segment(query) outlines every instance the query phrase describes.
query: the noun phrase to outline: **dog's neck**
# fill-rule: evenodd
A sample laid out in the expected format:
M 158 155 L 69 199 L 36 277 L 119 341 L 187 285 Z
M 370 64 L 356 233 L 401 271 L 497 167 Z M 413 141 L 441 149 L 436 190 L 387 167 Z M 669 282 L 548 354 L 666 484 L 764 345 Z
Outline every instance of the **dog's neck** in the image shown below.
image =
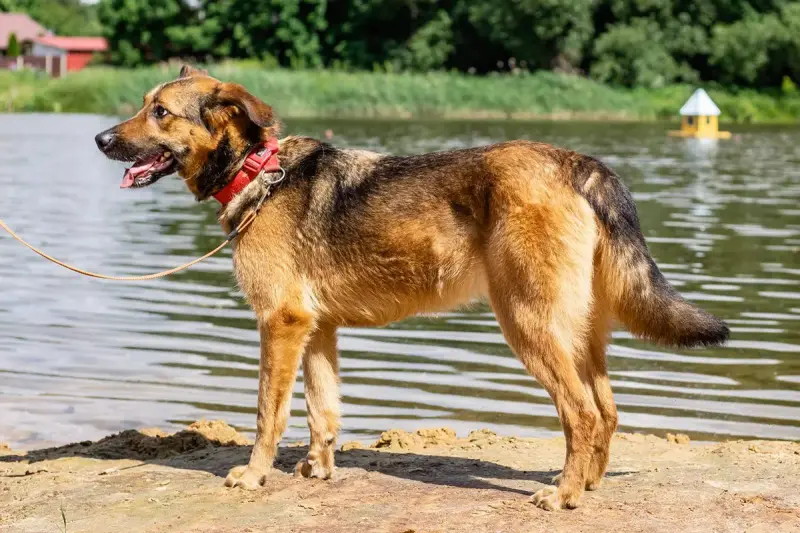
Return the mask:
M 194 181 L 198 186 L 196 193 L 197 199 L 201 201 L 207 199 L 227 186 L 236 175 L 250 152 L 257 145 L 257 141 L 249 144 L 241 154 L 237 154 L 233 147 L 229 136 L 226 132 L 222 137 L 216 148 L 209 152 L 205 163 Z
M 302 167 L 302 162 L 305 156 L 310 153 L 322 143 L 317 140 L 306 137 L 289 136 L 279 140 L 278 161 L 285 174 L 281 183 L 270 188 L 270 196 L 276 194 L 282 188 L 288 186 L 297 167 Z M 225 231 L 229 232 L 243 217 L 248 210 L 253 208 L 264 195 L 266 186 L 264 180 L 255 179 L 247 185 L 230 200 L 227 204 L 222 206 L 218 212 L 219 220 Z M 245 156 L 237 159 L 237 162 L 230 174 L 226 178 L 226 185 L 241 167 L 246 155 Z
M 214 198 L 225 206 L 248 185 L 253 181 L 263 179 L 275 185 L 283 177 L 270 178 L 268 174 L 283 173 L 278 160 L 279 142 L 276 137 L 270 137 L 264 143 L 260 143 L 251 150 L 232 179 L 228 180 L 227 185 L 213 194 Z

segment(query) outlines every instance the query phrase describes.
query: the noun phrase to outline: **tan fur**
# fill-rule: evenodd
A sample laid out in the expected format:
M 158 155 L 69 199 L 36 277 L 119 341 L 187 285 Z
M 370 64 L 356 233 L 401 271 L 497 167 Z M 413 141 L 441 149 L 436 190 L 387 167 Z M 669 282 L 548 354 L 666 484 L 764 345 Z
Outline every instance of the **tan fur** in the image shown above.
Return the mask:
M 302 360 L 311 443 L 307 457 L 296 466 L 297 476 L 329 478 L 334 470 L 333 447 L 340 424 L 336 328 L 343 325 L 378 326 L 422 312 L 446 310 L 478 298 L 488 298 L 511 348 L 529 372 L 542 384 L 554 401 L 568 442 L 564 471 L 556 480 L 559 486 L 538 491 L 532 501 L 547 510 L 576 506 L 584 488 L 595 489 L 604 475 L 617 416 L 604 357 L 612 320 L 636 309 L 647 309 L 652 272 L 636 242 L 613 239 L 607 224 L 620 216 L 616 204 L 602 209 L 619 192 L 591 159 L 546 145 L 519 141 L 478 149 L 399 160 L 371 152 L 332 149 L 336 153 L 325 160 L 325 145 L 308 138 L 288 137 L 280 142 L 279 163 L 289 171 L 288 184 L 274 192 L 250 227 L 235 240 L 234 265 L 237 281 L 255 312 L 261 335 L 257 435 L 249 465 L 232 469 L 225 484 L 254 489 L 265 482 L 287 421 L 292 388 Z M 205 163 L 223 136 L 240 158 L 253 123 L 263 127 L 263 139 L 276 132 L 269 107 L 249 95 L 193 70 L 184 72 L 191 82 L 165 84 L 146 96 L 144 110 L 125 125 L 122 136 L 169 136 L 173 144 L 186 148 L 180 174 L 195 195 Z M 208 130 L 176 120 L 155 130 L 147 115 L 154 102 L 164 102 L 177 114 L 205 92 L 224 95 L 223 102 L 201 112 L 213 123 Z M 263 183 L 255 180 L 219 213 L 224 231 L 230 231 L 264 193 Z M 309 176 L 302 174 L 310 160 L 329 162 Z M 635 307 L 624 303 L 632 286 L 637 289 Z M 584 172 L 583 181 L 576 182 L 576 172 Z
M 501 147 L 488 153 L 486 159 L 492 173 L 494 208 L 480 227 L 459 225 L 448 215 L 449 205 L 425 205 L 422 218 L 398 222 L 389 212 L 379 209 L 375 217 L 364 221 L 388 253 L 378 255 L 374 249 L 353 249 L 346 261 L 341 260 L 321 236 L 287 220 L 299 218 L 299 199 L 286 196 L 268 201 L 258 219 L 236 245 L 234 259 L 238 281 L 259 316 L 271 316 L 288 298 L 314 318 L 315 323 L 370 326 L 381 325 L 418 313 L 448 309 L 480 297 L 489 297 L 510 345 L 529 371 L 544 385 L 558 406 L 563 426 L 570 437 L 564 483 L 546 505 L 575 507 L 585 484 L 596 485 L 606 468 L 608 443 L 617 423 L 603 418 L 611 409 L 596 407 L 594 390 L 603 403 L 610 399 L 604 362 L 606 323 L 595 335 L 592 324 L 592 274 L 598 227 L 589 205 L 566 186 L 559 166 L 528 144 Z M 299 474 L 329 477 L 333 466 L 326 439 L 335 437 L 339 419 L 335 392 L 322 393 L 315 383 L 324 382 L 330 390 L 336 388 L 335 365 L 329 362 L 314 367 L 307 347 L 304 367 L 312 442 L 309 459 L 297 466 Z M 266 353 L 293 361 L 304 348 L 306 323 L 299 323 L 294 355 Z M 322 186 L 313 192 L 308 210 L 328 203 L 329 192 Z M 377 155 L 354 152 L 353 159 L 367 158 L 352 165 L 368 168 Z M 238 219 L 236 200 L 222 212 L 222 220 Z M 242 196 L 260 196 L 260 185 L 253 182 Z M 272 432 L 259 457 L 274 452 Z M 289 138 L 282 141 L 282 150 L 290 151 L 296 140 Z M 269 409 L 274 419 L 282 418 L 277 404 Z M 592 481 L 585 478 L 595 454 L 599 457 L 591 469 Z M 246 478 L 239 478 L 238 484 L 247 484 Z M 587 389 L 582 380 L 592 380 Z M 315 405 L 327 398 L 326 405 Z

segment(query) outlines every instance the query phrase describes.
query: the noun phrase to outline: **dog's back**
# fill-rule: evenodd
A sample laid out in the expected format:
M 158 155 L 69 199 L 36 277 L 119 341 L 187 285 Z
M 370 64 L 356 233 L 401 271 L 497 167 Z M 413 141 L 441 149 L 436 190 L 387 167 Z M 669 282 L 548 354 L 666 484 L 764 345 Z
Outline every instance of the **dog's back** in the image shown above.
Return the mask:
M 589 275 L 601 283 L 590 297 L 606 299 L 610 311 L 636 335 L 662 344 L 687 346 L 721 343 L 728 336 L 725 324 L 682 299 L 664 278 L 649 253 L 639 226 L 636 208 L 629 191 L 613 171 L 596 159 L 543 144 L 517 141 L 485 147 L 411 156 L 393 156 L 358 150 L 341 150 L 306 137 L 283 142 L 304 147 L 286 165 L 296 185 L 303 188 L 306 206 L 297 228 L 308 239 L 296 243 L 309 249 L 299 254 L 310 278 L 318 280 L 317 290 L 330 311 L 347 324 L 383 324 L 417 312 L 443 310 L 488 293 L 491 268 L 486 265 L 497 224 L 503 224 L 511 242 L 504 243 L 523 253 L 526 243 L 552 240 L 569 243 L 579 218 L 587 231 L 594 233 Z M 508 214 L 530 218 L 531 232 L 517 235 Z M 553 284 L 546 272 L 534 272 L 538 283 Z M 344 294 L 351 294 L 361 305 L 342 302 Z M 584 202 L 592 209 L 581 209 Z

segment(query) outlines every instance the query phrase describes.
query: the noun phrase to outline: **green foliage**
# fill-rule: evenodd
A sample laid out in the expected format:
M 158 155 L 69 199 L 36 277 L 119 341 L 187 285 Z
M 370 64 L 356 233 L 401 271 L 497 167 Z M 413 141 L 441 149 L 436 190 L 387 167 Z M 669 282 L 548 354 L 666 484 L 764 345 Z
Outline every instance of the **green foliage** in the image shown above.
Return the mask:
M 800 2 L 790 2 L 781 9 L 781 21 L 785 29 L 783 34 L 785 38 L 785 46 L 778 58 L 784 62 L 782 73 L 794 80 L 800 79 Z
M 600 0 L 595 18 L 599 35 L 595 41 L 589 68 L 597 79 L 630 86 L 654 87 L 676 81 L 694 82 L 711 81 L 738 86 L 779 87 L 784 75 L 800 75 L 800 2 L 789 0 L 732 1 L 725 0 Z
M 98 0 L 97 5 L 76 0 L 0 0 L 0 10 L 23 10 L 59 34 L 104 34 L 111 43 L 111 63 L 123 66 L 146 65 L 179 58 L 200 61 L 253 59 L 266 66 L 302 69 L 375 70 L 390 72 L 422 72 L 456 70 L 478 74 L 548 70 L 571 73 L 589 73 L 594 79 L 620 86 L 656 88 L 676 83 L 719 83 L 729 86 L 780 89 L 783 78 L 800 79 L 800 0 Z
M 673 82 L 681 76 L 680 67 L 664 45 L 664 34 L 654 21 L 646 19 L 634 19 L 631 24 L 622 24 L 614 25 L 595 41 L 594 52 L 597 59 L 593 64 L 591 70 L 592 76 L 601 81 L 627 86 L 660 87 Z
M 405 46 L 393 50 L 390 56 L 401 70 L 409 70 L 424 71 L 440 69 L 444 67 L 447 59 L 454 49 L 452 42 L 453 35 L 452 28 L 452 19 L 445 11 L 439 10 L 435 17 L 417 30 L 409 39 Z
M 102 30 L 96 14 L 96 7 L 92 4 L 86 4 L 78 0 L 0 0 L 0 11 L 20 11 L 28 14 L 41 25 L 58 35 L 69 36 L 73 35 L 92 36 L 100 35 Z
M 261 62 L 238 61 L 208 65 L 211 75 L 238 82 L 274 107 L 279 116 L 285 118 L 308 117 L 330 117 L 505 118 L 527 119 L 554 118 L 649 120 L 664 118 L 675 120 L 677 110 L 693 91 L 692 85 L 673 85 L 655 89 L 635 89 L 615 88 L 578 76 L 543 71 L 529 74 L 501 74 L 480 77 L 448 72 L 422 73 L 382 73 L 314 70 L 263 69 Z M 140 107 L 142 95 L 155 85 L 174 78 L 180 68 L 175 64 L 132 69 L 93 67 L 56 80 L 30 72 L 0 71 L 0 108 L 27 111 L 89 112 L 130 116 Z M 752 90 L 728 91 L 712 88 L 709 92 L 721 108 L 724 120 L 740 122 L 765 122 L 794 121 L 800 112 L 800 94 L 767 94 Z
M 719 24 L 714 27 L 709 62 L 718 69 L 719 79 L 723 83 L 747 85 L 756 82 L 761 75 L 766 75 L 770 64 L 770 58 L 780 51 L 786 39 L 785 30 L 777 16 L 773 14 L 759 15 L 754 14 L 745 19 L 729 24 Z
M 203 51 L 202 42 L 209 37 L 195 29 L 200 23 L 199 12 L 183 0 L 102 0 L 98 5 L 98 15 L 110 45 L 112 62 L 120 65 L 131 66 L 163 60 L 173 57 L 203 57 L 197 53 Z M 195 39 L 201 37 L 199 44 Z
M 203 0 L 201 4 L 204 15 L 202 25 L 208 35 L 214 35 L 207 50 L 215 57 L 237 57 L 274 58 L 282 65 L 298 68 L 317 67 L 322 65 L 321 54 L 321 36 L 328 26 L 325 17 L 328 0 Z
M 781 90 L 782 94 L 789 96 L 795 95 L 797 92 L 797 87 L 790 77 L 784 76 L 782 80 L 781 86 Z
M 6 55 L 9 57 L 16 57 L 20 55 L 20 49 L 16 34 L 12 32 L 10 33 L 6 49 Z
M 455 13 L 453 0 L 438 1 L 434 0 L 350 0 L 346 1 L 329 2 L 325 15 L 329 27 L 322 37 L 322 58 L 325 65 L 358 69 L 382 68 L 394 71 L 440 69 L 448 67 L 453 57 L 459 26 L 464 20 Z
M 475 26 L 482 36 L 504 47 L 508 55 L 497 59 L 504 60 L 513 56 L 518 62 L 524 60 L 530 67 L 548 69 L 555 66 L 569 70 L 580 65 L 584 50 L 594 34 L 593 15 L 595 0 L 481 0 L 463 2 L 469 22 Z

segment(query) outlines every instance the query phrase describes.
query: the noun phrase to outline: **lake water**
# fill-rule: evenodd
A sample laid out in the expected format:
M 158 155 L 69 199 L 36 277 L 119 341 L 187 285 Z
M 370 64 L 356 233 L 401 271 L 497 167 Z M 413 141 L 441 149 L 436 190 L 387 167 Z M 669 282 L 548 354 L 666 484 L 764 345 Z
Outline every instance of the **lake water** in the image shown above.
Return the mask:
M 617 331 L 608 353 L 622 430 L 653 433 L 684 432 L 697 439 L 756 438 L 800 439 L 800 129 L 768 128 L 739 130 L 734 140 L 717 144 L 665 137 L 668 125 L 472 122 L 355 122 L 329 121 L 289 121 L 287 131 L 318 136 L 331 127 L 335 144 L 398 153 L 414 153 L 478 145 L 514 138 L 536 139 L 595 155 L 614 167 L 634 192 L 647 241 L 667 278 L 688 298 L 729 321 L 733 334 L 727 347 L 692 351 L 656 348 Z M 254 318 L 233 284 L 230 249 L 186 272 L 164 280 L 138 283 L 105 282 L 83 278 L 42 260 L 2 233 L 0 242 L 0 440 L 24 448 L 96 438 L 121 429 L 154 426 L 174 430 L 201 417 L 220 418 L 247 432 L 254 430 L 258 347 Z M 0 217 L 33 243 L 61 259 L 95 271 L 120 275 L 147 273 L 184 262 L 213 248 L 222 238 L 213 203 L 196 204 L 177 178 L 166 178 L 151 189 L 120 191 L 122 164 L 106 161 L 94 146 L 93 135 L 116 121 L 106 116 L 0 115 Z M 481 306 L 431 318 L 417 317 L 384 329 L 342 329 L 340 335 L 343 417 L 342 439 L 370 439 L 387 428 L 452 427 L 462 434 L 484 426 L 508 435 L 546 435 L 561 433 L 555 411 L 544 390 L 528 377 L 505 344 L 489 307 Z M 287 439 L 307 439 L 302 384 L 297 381 Z

